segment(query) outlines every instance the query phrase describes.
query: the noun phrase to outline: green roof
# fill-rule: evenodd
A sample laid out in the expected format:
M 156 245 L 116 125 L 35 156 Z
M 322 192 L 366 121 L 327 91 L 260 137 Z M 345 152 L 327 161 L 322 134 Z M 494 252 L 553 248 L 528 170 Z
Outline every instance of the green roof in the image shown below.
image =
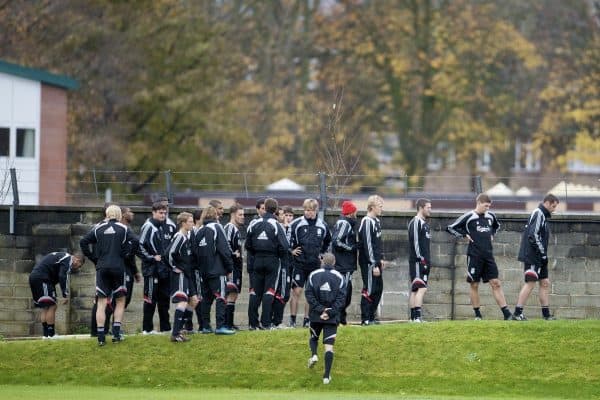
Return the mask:
M 26 67 L 0 60 L 0 72 L 21 77 L 26 79 L 38 81 L 50 85 L 68 89 L 76 89 L 79 87 L 79 83 L 75 80 L 67 76 L 54 74 L 44 70 Z

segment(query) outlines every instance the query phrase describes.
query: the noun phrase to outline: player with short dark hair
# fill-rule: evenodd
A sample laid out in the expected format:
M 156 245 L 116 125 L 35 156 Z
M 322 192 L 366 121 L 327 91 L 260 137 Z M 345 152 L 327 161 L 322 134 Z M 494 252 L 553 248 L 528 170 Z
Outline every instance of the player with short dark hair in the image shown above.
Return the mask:
M 254 291 L 253 284 L 253 280 L 252 276 L 254 272 L 254 257 L 251 253 L 247 252 L 247 263 L 246 261 L 248 275 L 249 279 L 248 280 L 248 291 L 249 297 Z M 265 198 L 259 198 L 256 202 L 255 207 L 256 211 L 256 215 L 253 219 L 260 219 L 264 215 L 265 211 Z
M 288 302 L 290 298 L 291 286 L 291 255 L 290 250 L 289 246 L 286 254 L 281 259 L 281 269 L 275 291 L 275 299 L 273 303 L 272 324 L 275 328 L 280 329 L 284 328 L 282 323 L 283 321 L 285 306 Z M 289 245 L 291 238 L 291 223 L 294 218 L 293 208 L 289 206 L 284 206 L 279 208 L 277 218 L 282 226 Z
M 408 223 L 409 251 L 409 272 L 411 283 L 411 292 L 409 298 L 409 303 L 411 314 L 410 321 L 419 323 L 422 322 L 422 309 L 423 299 L 428 287 L 428 279 L 431 267 L 430 240 L 431 236 L 430 229 L 427 219 L 431 216 L 431 200 L 421 198 L 416 201 L 417 215 Z
M 555 318 L 550 314 L 549 307 L 549 294 L 550 282 L 548 276 L 548 247 L 550 232 L 548 221 L 556 210 L 560 200 L 552 194 L 548 194 L 544 198 L 542 202 L 531 214 L 522 236 L 518 260 L 524 262 L 524 276 L 525 282 L 519 294 L 515 310 L 513 319 L 522 321 L 527 320 L 523 313 L 523 308 L 536 283 L 539 282 L 539 300 L 542 310 L 542 317 L 546 320 L 552 320 Z
M 493 253 L 492 241 L 500 226 L 495 214 L 489 211 L 493 200 L 486 194 L 479 194 L 476 199 L 476 208 L 464 214 L 447 227 L 447 231 L 457 237 L 465 237 L 469 242 L 467 252 L 467 281 L 470 285 L 470 297 L 476 320 L 483 319 L 480 309 L 479 286 L 480 281 L 490 284 L 495 301 L 501 309 L 505 320 L 512 319 L 512 314 L 508 308 L 499 278 L 498 268 Z
M 72 255 L 66 252 L 53 252 L 43 257 L 34 267 L 29 277 L 29 282 L 35 307 L 40 308 L 41 312 L 40 318 L 43 329 L 43 338 L 46 339 L 57 337 L 55 333 L 55 318 L 57 307 L 56 283 L 60 285 L 63 299 L 62 304 L 67 304 L 70 296 L 70 274 L 78 271 L 84 263 L 85 259 L 82 253 L 78 252 Z
M 144 297 L 142 334 L 155 334 L 153 320 L 155 311 L 158 305 L 159 327 L 161 332 L 171 331 L 169 312 L 170 304 L 170 268 L 167 264 L 168 255 L 167 251 L 172 237 L 170 228 L 166 223 L 168 208 L 164 201 L 154 202 L 152 209 L 152 216 L 142 226 L 140 236 L 140 251 L 142 255 L 142 273 L 144 277 Z
M 271 328 L 272 309 L 278 278 L 281 268 L 281 259 L 288 253 L 289 246 L 283 228 L 274 215 L 278 207 L 277 200 L 268 197 L 264 202 L 265 212 L 262 217 L 254 220 L 249 224 L 246 235 L 245 248 L 254 257 L 254 271 L 251 277 L 252 281 L 248 309 L 249 326 L 251 330 Z M 258 309 L 262 303 L 262 311 L 259 324 Z

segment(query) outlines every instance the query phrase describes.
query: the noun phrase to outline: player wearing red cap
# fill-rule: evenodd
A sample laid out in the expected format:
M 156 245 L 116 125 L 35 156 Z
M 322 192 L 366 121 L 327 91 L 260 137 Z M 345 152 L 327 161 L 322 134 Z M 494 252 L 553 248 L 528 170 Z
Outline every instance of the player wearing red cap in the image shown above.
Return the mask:
M 341 215 L 334 226 L 332 236 L 332 253 L 334 254 L 336 262 L 336 270 L 343 276 L 346 289 L 346 294 L 344 306 L 340 311 L 339 322 L 345 326 L 347 323 L 347 315 L 346 308 L 351 304 L 352 290 L 352 277 L 353 273 L 357 268 L 357 243 L 355 227 L 357 220 L 357 207 L 352 201 L 344 201 L 342 204 Z

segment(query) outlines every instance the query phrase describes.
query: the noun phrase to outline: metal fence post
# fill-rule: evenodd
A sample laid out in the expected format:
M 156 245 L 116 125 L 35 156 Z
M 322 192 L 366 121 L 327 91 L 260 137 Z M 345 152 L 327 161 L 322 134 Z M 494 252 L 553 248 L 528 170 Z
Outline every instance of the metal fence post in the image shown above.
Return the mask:
M 92 173 L 93 181 L 95 189 L 96 196 L 97 200 L 99 198 L 99 194 L 97 180 L 95 167 L 93 170 L 92 168 Z
M 9 232 L 11 235 L 15 233 L 15 216 L 16 208 L 19 204 L 19 196 L 17 179 L 16 172 L 16 168 L 10 168 L 11 185 L 13 194 L 13 200 L 12 204 L 10 208 L 10 213 Z
M 169 205 L 173 205 L 172 180 L 171 182 L 171 178 L 172 179 L 170 170 L 165 171 L 166 192 Z
M 322 220 L 323 219 L 327 208 L 327 204 L 326 181 L 326 177 L 325 173 L 321 172 L 318 173 L 319 177 L 320 200 L 321 207 L 320 208 L 319 214 Z
M 477 193 L 475 194 L 480 194 L 483 192 L 482 187 L 482 183 L 481 176 L 476 176 L 474 178 L 473 176 L 473 181 L 474 191 Z

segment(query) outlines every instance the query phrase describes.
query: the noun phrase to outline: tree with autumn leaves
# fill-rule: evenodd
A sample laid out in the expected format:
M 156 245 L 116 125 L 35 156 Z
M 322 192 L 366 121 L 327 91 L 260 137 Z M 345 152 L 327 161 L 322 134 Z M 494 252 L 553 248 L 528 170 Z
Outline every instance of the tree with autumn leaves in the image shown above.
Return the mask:
M 37 2 L 0 1 L 0 57 L 9 61 L 68 74 L 80 81 L 81 89 L 70 94 L 70 166 L 73 185 L 77 185 L 77 171 L 97 168 L 147 171 L 142 181 L 131 182 L 131 191 L 143 190 L 162 170 L 266 173 L 256 182 L 267 183 L 269 170 L 285 175 L 326 171 L 339 190 L 380 185 L 377 157 L 387 136 L 393 135 L 397 140 L 392 167 L 412 177 L 413 184 L 420 186 L 427 171 L 428 156 L 450 149 L 475 174 L 477 154 L 486 147 L 493 150 L 492 170 L 497 176 L 509 176 L 514 160 L 514 141 L 532 141 L 554 166 L 564 169 L 571 159 L 596 164 L 599 139 L 599 31 L 593 2 L 573 0 L 491 1 L 459 0 L 354 1 L 281 0 L 272 2 L 252 1 L 190 1 L 162 0 L 147 2 L 49 0 Z M 206 183 L 220 184 L 224 175 L 213 175 Z M 299 175 L 298 181 L 314 182 L 314 177 Z

